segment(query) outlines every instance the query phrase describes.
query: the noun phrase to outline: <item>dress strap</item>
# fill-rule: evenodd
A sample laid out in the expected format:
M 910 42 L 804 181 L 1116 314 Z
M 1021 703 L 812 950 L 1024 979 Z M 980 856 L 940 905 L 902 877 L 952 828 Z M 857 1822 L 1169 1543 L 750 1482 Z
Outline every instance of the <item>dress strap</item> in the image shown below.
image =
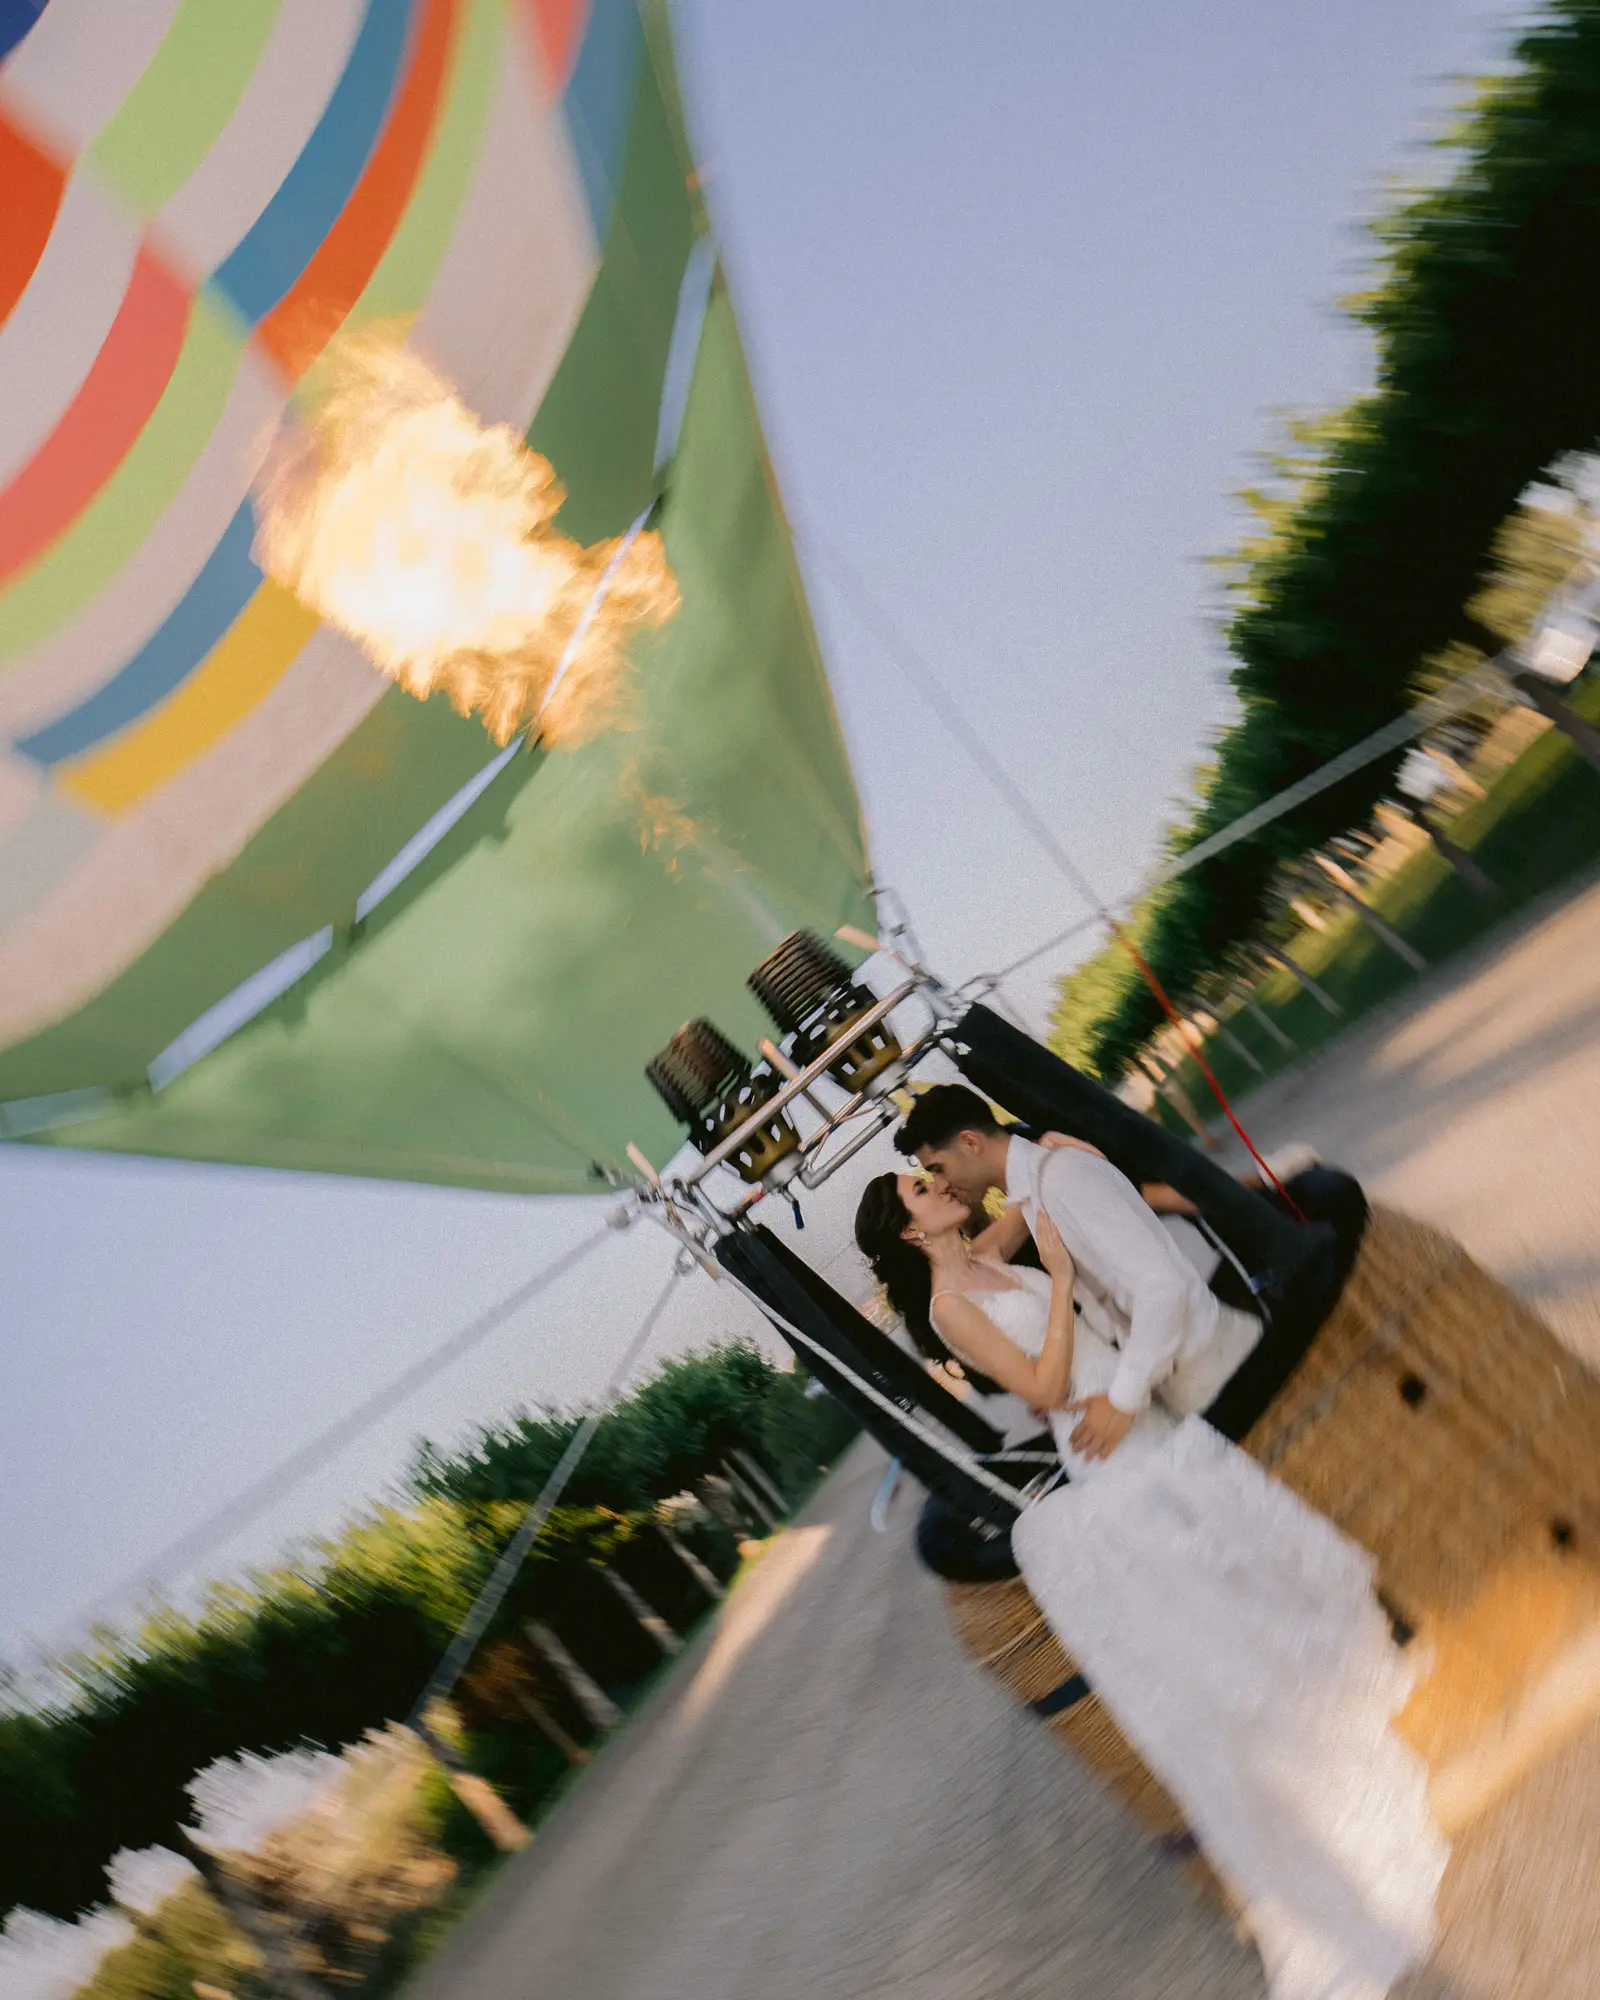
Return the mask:
M 945 1298 L 952 1297 L 976 1302 L 982 1295 L 962 1288 L 946 1288 L 931 1294 L 929 1304 L 930 1317 L 939 1301 Z
M 960 1364 L 964 1371 L 977 1367 L 948 1336 L 937 1325 L 934 1315 L 934 1309 L 940 1299 L 947 1297 L 972 1298 L 972 1294 L 958 1288 L 946 1288 L 931 1295 L 929 1305 L 929 1321 L 946 1348 L 949 1355 Z

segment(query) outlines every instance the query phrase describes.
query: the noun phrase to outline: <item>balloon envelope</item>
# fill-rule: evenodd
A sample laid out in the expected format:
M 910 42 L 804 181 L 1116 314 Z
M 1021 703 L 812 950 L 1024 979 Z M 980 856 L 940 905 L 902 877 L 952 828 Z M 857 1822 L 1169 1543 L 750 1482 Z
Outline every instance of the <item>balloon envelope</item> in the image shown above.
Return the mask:
M 9 390 L 0 414 L 0 1133 L 32 1142 L 526 1190 L 578 1191 L 625 1167 L 629 1139 L 660 1161 L 681 1136 L 642 1078 L 642 1066 L 687 1016 L 706 1013 L 749 1048 L 763 1029 L 743 977 L 787 929 L 870 923 L 860 812 L 750 395 L 734 316 L 705 237 L 661 13 L 628 0 L 252 0 L 0 0 L 0 368 Z M 583 542 L 622 534 L 652 501 L 683 605 L 661 634 L 636 642 L 637 697 L 630 725 L 573 752 L 495 755 L 480 723 L 400 691 L 257 566 L 251 483 L 272 426 L 308 392 L 336 334 L 394 322 L 479 415 L 523 430 L 569 490 L 560 527 Z M 388 864 L 476 779 L 483 785 L 447 833 L 396 887 Z M 242 1027 L 241 984 L 281 987 L 302 974 Z

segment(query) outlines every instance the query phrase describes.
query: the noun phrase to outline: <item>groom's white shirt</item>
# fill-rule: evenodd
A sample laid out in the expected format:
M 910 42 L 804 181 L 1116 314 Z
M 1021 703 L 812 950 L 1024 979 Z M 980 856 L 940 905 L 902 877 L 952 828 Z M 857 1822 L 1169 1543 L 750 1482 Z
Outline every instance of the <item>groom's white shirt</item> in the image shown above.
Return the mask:
M 1031 1228 L 1040 1203 L 1055 1223 L 1077 1267 L 1077 1285 L 1104 1306 L 1121 1354 L 1108 1395 L 1123 1412 L 1137 1413 L 1157 1391 L 1166 1405 L 1188 1415 L 1205 1409 L 1261 1336 L 1255 1317 L 1224 1307 L 1131 1182 L 1104 1158 L 1075 1148 L 1045 1149 L 1015 1135 L 1007 1142 L 1006 1195 L 1021 1206 Z

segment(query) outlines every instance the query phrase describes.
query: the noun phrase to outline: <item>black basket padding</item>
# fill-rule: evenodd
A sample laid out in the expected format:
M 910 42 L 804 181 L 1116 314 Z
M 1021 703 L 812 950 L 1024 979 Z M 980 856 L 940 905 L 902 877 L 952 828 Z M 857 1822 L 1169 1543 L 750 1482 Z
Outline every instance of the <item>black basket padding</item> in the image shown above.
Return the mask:
M 717 1260 L 766 1306 L 780 1334 L 786 1320 L 903 1410 L 920 1410 L 977 1452 L 995 1452 L 1004 1441 L 992 1425 L 929 1376 L 923 1366 L 871 1323 L 765 1228 L 735 1231 L 716 1245 Z M 800 1358 L 813 1374 L 911 1474 L 962 1518 L 985 1520 L 1007 1528 L 1019 1511 L 948 1459 L 917 1430 L 882 1407 L 810 1349 L 800 1349 Z

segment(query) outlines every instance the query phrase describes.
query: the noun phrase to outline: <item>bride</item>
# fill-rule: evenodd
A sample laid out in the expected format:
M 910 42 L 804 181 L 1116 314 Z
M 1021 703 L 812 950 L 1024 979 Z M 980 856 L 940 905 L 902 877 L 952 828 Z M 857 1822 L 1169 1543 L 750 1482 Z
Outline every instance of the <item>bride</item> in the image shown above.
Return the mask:
M 1073 1261 L 1042 1208 L 1035 1237 L 1043 1272 L 996 1263 L 965 1241 L 966 1205 L 912 1173 L 882 1175 L 866 1188 L 856 1215 L 856 1240 L 919 1349 L 932 1358 L 955 1359 L 1050 1421 L 1067 1480 L 1026 1508 L 1013 1529 L 1013 1553 L 1034 1599 L 1137 1751 L 1183 1807 L 1209 1858 L 1242 1904 L 1276 2000 L 1378 2000 L 1430 1950 L 1447 1846 L 1428 1811 L 1426 1766 L 1391 1726 L 1415 1683 L 1372 1590 L 1372 1559 L 1196 1416 L 1181 1419 L 1152 1401 L 1114 1451 L 1093 1457 L 1072 1448 L 1077 1409 L 1112 1383 L 1117 1349 L 1075 1306 Z

